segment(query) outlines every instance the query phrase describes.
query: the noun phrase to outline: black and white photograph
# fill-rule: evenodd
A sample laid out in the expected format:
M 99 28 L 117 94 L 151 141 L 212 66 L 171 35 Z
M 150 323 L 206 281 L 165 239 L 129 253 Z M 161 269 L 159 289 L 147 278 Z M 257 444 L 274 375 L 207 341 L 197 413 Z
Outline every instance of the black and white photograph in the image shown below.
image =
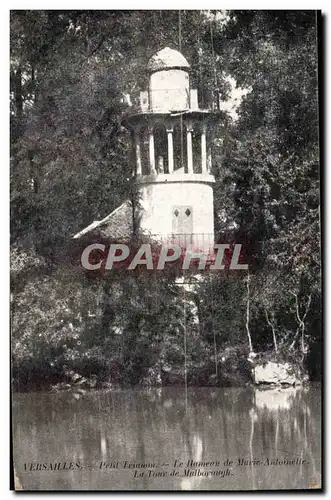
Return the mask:
M 10 360 L 12 489 L 17 491 L 230 492 L 322 490 L 323 338 L 321 250 L 320 86 L 321 82 L 321 11 L 309 10 L 49 10 L 10 10 Z

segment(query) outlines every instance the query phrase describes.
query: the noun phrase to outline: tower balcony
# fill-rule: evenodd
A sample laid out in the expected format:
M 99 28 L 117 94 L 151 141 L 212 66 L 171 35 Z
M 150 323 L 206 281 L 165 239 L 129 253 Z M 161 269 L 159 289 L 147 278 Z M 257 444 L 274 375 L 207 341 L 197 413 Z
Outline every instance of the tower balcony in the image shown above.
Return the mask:
M 128 115 L 159 113 L 164 113 L 169 114 L 186 111 L 203 111 L 211 113 L 219 112 L 221 109 L 221 97 L 219 91 L 199 91 L 196 89 L 174 88 L 170 89 L 163 88 L 161 89 L 155 89 L 147 91 L 143 91 L 124 96 L 123 101 L 129 106 Z
M 215 257 L 214 240 L 214 233 L 175 233 L 163 234 L 151 234 L 147 237 L 152 244 L 164 246 L 170 246 L 174 245 L 180 248 L 180 252 L 181 258 L 184 258 L 188 251 L 195 254 L 204 255 L 207 261 L 213 261 Z
M 150 241 L 160 244 L 165 245 L 178 245 L 182 250 L 184 252 L 189 248 L 195 251 L 206 249 L 210 249 L 214 247 L 214 233 L 174 233 L 164 234 L 161 233 L 157 234 L 148 234 Z
M 139 186 L 150 184 L 163 184 L 186 183 L 192 183 L 211 184 L 215 183 L 215 177 L 209 172 L 201 173 L 193 173 L 189 174 L 182 171 L 176 171 L 172 174 L 166 173 L 160 173 L 141 175 L 136 176 L 136 182 Z
M 215 130 L 214 120 L 219 119 L 219 115 L 211 114 L 205 110 L 183 112 L 178 114 L 148 113 L 132 116 L 125 120 L 125 125 L 131 130 L 134 162 L 132 174 L 137 177 L 141 176 L 178 175 L 186 175 L 191 176 L 195 175 L 206 176 L 211 175 L 212 167 L 212 153 L 213 135 Z M 188 176 L 185 180 L 189 180 Z

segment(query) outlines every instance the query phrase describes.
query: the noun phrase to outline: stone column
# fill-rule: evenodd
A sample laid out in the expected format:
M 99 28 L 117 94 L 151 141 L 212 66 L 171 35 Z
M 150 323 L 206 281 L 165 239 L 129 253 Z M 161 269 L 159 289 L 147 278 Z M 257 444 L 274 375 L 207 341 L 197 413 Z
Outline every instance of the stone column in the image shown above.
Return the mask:
M 201 136 L 201 162 L 202 174 L 207 173 L 207 157 L 206 138 L 206 123 L 202 123 Z
M 135 128 L 134 133 L 135 155 L 136 159 L 136 174 L 141 176 L 142 172 L 141 151 L 140 140 L 140 134 L 139 136 L 140 130 Z
M 156 175 L 155 162 L 155 157 L 154 140 L 153 127 L 149 127 L 148 131 L 149 135 L 149 158 L 150 170 L 150 174 Z
M 212 169 L 212 154 L 211 147 L 209 144 L 208 148 L 207 159 L 207 172 L 209 172 L 210 173 Z
M 191 123 L 187 123 L 187 160 L 188 174 L 193 174 L 193 160 L 192 141 L 192 134 L 193 130 L 192 125 Z
M 212 167 L 212 146 L 215 136 L 214 126 L 212 126 L 209 131 L 208 138 L 207 158 L 207 170 L 210 174 L 211 173 Z
M 168 170 L 169 174 L 172 174 L 174 169 L 174 164 L 173 145 L 173 128 L 167 128 L 167 132 L 168 150 Z

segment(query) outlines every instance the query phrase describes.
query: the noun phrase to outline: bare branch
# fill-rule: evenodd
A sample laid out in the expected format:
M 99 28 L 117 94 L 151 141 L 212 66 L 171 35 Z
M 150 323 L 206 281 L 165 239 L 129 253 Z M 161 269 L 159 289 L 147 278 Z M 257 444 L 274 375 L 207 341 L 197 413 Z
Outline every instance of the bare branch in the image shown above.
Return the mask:
M 274 324 L 269 318 L 267 309 L 265 309 L 265 312 L 266 320 L 268 324 L 271 328 L 273 336 L 273 340 L 275 352 L 277 354 L 278 349 L 277 346 L 277 342 L 275 330 Z M 272 320 L 274 321 L 274 313 L 271 313 Z
M 301 328 L 301 348 L 303 353 L 305 352 L 304 337 L 305 328 L 305 324 L 304 322 L 309 310 L 311 302 L 312 296 L 312 294 L 310 294 L 307 302 L 304 314 L 301 319 L 300 315 L 298 298 L 298 294 L 293 292 L 289 292 L 295 297 L 296 307 L 296 315 L 299 326 L 296 333 L 293 341 L 290 347 L 290 349 L 292 349 L 299 334 Z
M 308 313 L 310 307 L 312 296 L 312 294 L 310 294 L 307 302 L 306 310 L 302 319 L 302 321 L 304 321 Z

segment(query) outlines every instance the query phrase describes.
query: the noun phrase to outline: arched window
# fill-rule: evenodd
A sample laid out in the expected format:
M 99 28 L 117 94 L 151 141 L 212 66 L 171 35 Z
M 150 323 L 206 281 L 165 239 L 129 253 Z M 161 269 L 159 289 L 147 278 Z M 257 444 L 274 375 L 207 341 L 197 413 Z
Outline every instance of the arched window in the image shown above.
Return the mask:
M 154 128 L 154 140 L 155 156 L 155 160 L 156 170 L 158 174 L 168 173 L 168 155 L 167 136 L 166 132 L 165 125 L 161 124 L 157 124 Z
M 145 126 L 140 129 L 140 146 L 141 154 L 142 174 L 147 176 L 150 172 L 149 161 L 149 141 L 148 128 Z
M 182 170 L 183 173 L 187 173 L 187 130 L 185 125 L 182 120 L 174 126 L 173 135 L 174 162 L 174 171 Z
M 193 172 L 196 173 L 200 173 L 202 172 L 201 163 L 201 130 L 199 126 L 200 125 L 195 125 L 192 135 L 192 139 L 193 161 Z

